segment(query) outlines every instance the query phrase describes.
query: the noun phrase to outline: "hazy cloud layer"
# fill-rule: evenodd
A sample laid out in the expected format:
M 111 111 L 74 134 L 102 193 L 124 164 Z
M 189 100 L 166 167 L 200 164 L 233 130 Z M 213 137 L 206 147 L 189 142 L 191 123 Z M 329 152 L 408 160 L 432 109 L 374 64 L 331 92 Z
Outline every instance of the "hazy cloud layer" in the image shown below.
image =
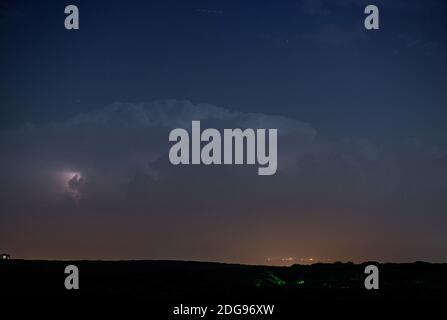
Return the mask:
M 8 233 L 26 229 L 25 217 L 45 221 L 51 219 L 73 221 L 65 231 L 70 234 L 87 227 L 77 224 L 76 216 L 88 216 L 97 231 L 96 220 L 101 219 L 104 229 L 115 220 L 121 221 L 130 247 L 139 239 L 144 242 L 163 241 L 187 228 L 186 234 L 216 227 L 216 238 L 210 240 L 210 251 L 202 250 L 206 240 L 198 238 L 181 250 L 172 243 L 172 250 L 166 256 L 150 245 L 128 250 L 129 254 L 142 255 L 152 253 L 160 257 L 201 254 L 208 257 L 220 246 L 236 259 L 247 257 L 247 252 L 235 252 L 235 244 L 221 243 L 224 232 L 234 232 L 248 248 L 256 232 L 277 233 L 277 228 L 284 228 L 284 238 L 265 238 L 262 251 L 269 252 L 285 246 L 284 242 L 292 242 L 291 247 L 282 251 L 311 250 L 298 244 L 300 240 L 321 234 L 319 254 L 326 255 L 321 245 L 337 236 L 341 247 L 344 242 L 343 229 L 359 235 L 358 242 L 368 245 L 390 236 L 393 228 L 403 228 L 407 238 L 401 240 L 409 247 L 423 229 L 446 221 L 442 213 L 447 206 L 443 196 L 447 174 L 446 150 L 414 140 L 394 141 L 382 143 L 356 138 L 336 140 L 321 137 L 312 125 L 293 119 L 265 114 L 236 112 L 208 104 L 195 104 L 188 101 L 169 100 L 147 103 L 116 103 L 106 108 L 76 116 L 59 123 L 28 124 L 0 135 L 2 194 L 2 211 L 7 212 L 1 227 L 4 241 L 8 240 Z M 257 176 L 257 166 L 172 166 L 166 156 L 171 145 L 168 139 L 169 131 L 177 127 L 189 127 L 192 120 L 201 120 L 202 128 L 278 128 L 278 173 L 270 177 Z M 43 225 L 40 231 L 58 234 L 61 230 L 51 230 L 51 223 Z M 132 231 L 125 226 L 136 219 L 141 228 Z M 419 229 L 405 226 L 407 220 L 419 221 Z M 166 233 L 159 233 L 167 224 L 171 226 Z M 442 235 L 436 231 L 431 233 L 435 238 Z M 309 230 L 315 230 L 316 234 L 309 235 Z M 257 220 L 255 228 L 249 227 Z M 361 257 L 360 251 L 353 256 Z

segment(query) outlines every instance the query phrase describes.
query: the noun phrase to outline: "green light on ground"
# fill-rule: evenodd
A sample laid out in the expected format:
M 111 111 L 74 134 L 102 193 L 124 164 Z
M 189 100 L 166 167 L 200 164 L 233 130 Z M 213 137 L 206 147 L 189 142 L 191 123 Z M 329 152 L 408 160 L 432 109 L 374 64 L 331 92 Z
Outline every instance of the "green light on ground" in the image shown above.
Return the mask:
M 277 276 L 275 275 L 270 271 L 268 271 L 267 274 L 268 275 L 267 280 L 274 284 L 278 286 L 282 286 L 286 285 L 286 282 Z
M 297 283 L 297 285 L 302 285 L 306 282 L 303 280 L 298 280 Z

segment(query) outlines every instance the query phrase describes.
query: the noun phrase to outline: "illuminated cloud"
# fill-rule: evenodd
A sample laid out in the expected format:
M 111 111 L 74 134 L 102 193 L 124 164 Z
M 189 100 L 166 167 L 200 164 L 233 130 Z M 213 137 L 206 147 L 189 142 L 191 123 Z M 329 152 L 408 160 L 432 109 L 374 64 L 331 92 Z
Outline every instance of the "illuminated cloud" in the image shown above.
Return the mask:
M 371 140 L 354 137 L 347 139 L 324 139 L 312 125 L 295 119 L 267 114 L 237 112 L 208 104 L 195 104 L 188 101 L 167 100 L 148 103 L 118 103 L 56 123 L 30 124 L 0 134 L 2 191 L 2 211 L 7 212 L 10 220 L 23 214 L 36 215 L 38 221 L 53 221 L 57 216 L 66 233 L 82 233 L 87 241 L 96 241 L 99 236 L 112 249 L 107 257 L 115 257 L 113 247 L 125 247 L 128 255 L 171 258 L 196 257 L 212 260 L 222 256 L 231 257 L 237 261 L 255 261 L 265 263 L 265 257 L 279 257 L 278 264 L 289 264 L 301 257 L 320 257 L 336 260 L 354 237 L 357 243 L 380 250 L 384 248 L 383 239 L 390 239 L 404 214 L 419 218 L 418 212 L 431 212 L 433 220 L 418 220 L 418 230 L 406 229 L 404 237 L 411 245 L 412 237 L 435 221 L 441 226 L 443 217 L 436 212 L 445 207 L 443 178 L 447 173 L 444 158 L 445 150 L 425 143 L 394 143 L 392 148 Z M 177 167 L 170 164 L 167 156 L 170 146 L 167 135 L 173 128 L 190 126 L 192 120 L 201 120 L 203 126 L 219 128 L 278 128 L 278 173 L 271 178 L 258 177 L 254 167 L 207 167 L 203 166 Z M 49 229 L 53 222 L 34 229 L 54 237 L 61 231 Z M 360 246 L 356 251 L 359 258 L 363 252 Z M 154 244 L 164 242 L 163 249 Z M 71 219 L 76 216 L 76 226 Z M 116 233 L 126 235 L 117 238 Z M 61 240 L 61 245 L 70 238 Z M 86 224 L 91 228 L 87 233 Z

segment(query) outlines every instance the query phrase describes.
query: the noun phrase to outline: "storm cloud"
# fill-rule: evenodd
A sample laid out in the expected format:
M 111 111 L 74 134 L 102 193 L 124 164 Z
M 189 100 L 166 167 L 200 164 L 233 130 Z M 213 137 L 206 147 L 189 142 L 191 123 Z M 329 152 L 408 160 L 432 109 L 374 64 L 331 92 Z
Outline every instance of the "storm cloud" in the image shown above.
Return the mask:
M 446 221 L 441 211 L 447 207 L 443 194 L 447 173 L 444 149 L 414 140 L 379 142 L 361 138 L 328 139 L 320 136 L 317 129 L 310 124 L 283 116 L 238 112 L 208 104 L 195 104 L 189 101 L 166 100 L 147 103 L 119 103 L 55 123 L 27 124 L 2 133 L 0 137 L 1 146 L 2 212 L 7 212 L 0 227 L 3 240 L 7 243 L 11 233 L 26 232 L 14 245 L 24 256 L 26 244 L 41 231 L 56 236 L 62 232 L 69 235 L 61 239 L 62 248 L 55 245 L 54 252 L 61 254 L 66 247 L 76 248 L 93 239 L 94 231 L 107 230 L 100 238 L 108 244 L 102 254 L 106 258 L 117 257 L 113 248 L 124 248 L 129 256 L 145 257 L 149 255 L 163 258 L 187 256 L 217 260 L 211 252 L 224 252 L 233 259 L 257 259 L 274 252 L 290 256 L 296 251 L 328 257 L 330 251 L 342 255 L 350 240 L 343 233 L 355 234 L 358 243 L 385 251 L 385 255 L 393 253 L 381 245 L 392 236 L 392 228 L 400 227 L 405 235 L 398 244 L 408 251 L 423 229 Z M 192 120 L 201 120 L 203 127 L 230 128 L 278 128 L 278 173 L 270 177 L 259 177 L 254 166 L 172 166 L 167 156 L 171 144 L 168 140 L 169 131 L 177 127 L 189 128 Z M 248 252 L 258 233 L 267 235 L 254 252 Z M 319 249 L 313 249 L 300 240 L 311 237 Z M 172 239 L 181 231 L 185 242 L 180 246 Z M 27 219 L 42 221 L 31 229 L 27 228 Z M 161 253 L 155 244 L 160 241 L 168 244 Z M 401 222 L 418 220 L 418 229 Z M 426 249 L 431 242 L 426 238 L 419 244 Z M 353 248 L 358 259 L 362 258 L 362 250 Z M 226 239 L 227 231 L 235 234 L 234 239 Z M 124 238 L 117 239 L 112 232 L 122 233 Z M 58 221 L 57 228 L 51 228 L 53 221 Z M 432 231 L 434 239 L 442 235 Z M 87 251 L 82 257 L 95 255 Z M 426 217 L 428 211 L 431 217 L 429 223 Z M 82 233 L 82 241 L 75 235 Z M 245 244 L 240 248 L 235 241 Z

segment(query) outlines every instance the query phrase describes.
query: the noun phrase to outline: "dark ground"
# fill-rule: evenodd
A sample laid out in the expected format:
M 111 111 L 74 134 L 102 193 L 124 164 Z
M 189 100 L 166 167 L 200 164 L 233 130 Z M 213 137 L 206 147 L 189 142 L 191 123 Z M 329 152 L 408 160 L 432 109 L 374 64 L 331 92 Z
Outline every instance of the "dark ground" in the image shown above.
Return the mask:
M 5 301 L 37 302 L 41 305 L 59 303 L 80 303 L 103 304 L 113 308 L 115 303 L 132 302 L 146 307 L 149 312 L 155 311 L 170 315 L 174 306 L 182 304 L 198 306 L 224 304 L 276 304 L 276 314 L 288 312 L 298 312 L 302 309 L 335 304 L 340 308 L 356 305 L 372 306 L 383 303 L 407 306 L 426 301 L 447 302 L 447 264 L 432 264 L 420 262 L 409 264 L 377 264 L 380 272 L 380 290 L 366 290 L 364 286 L 364 269 L 367 264 L 338 263 L 332 264 L 296 265 L 289 267 L 252 266 L 197 262 L 163 261 L 120 261 L 116 262 L 82 261 L 65 262 L 59 261 L 35 261 L 11 260 L 0 262 L 0 300 Z M 75 264 L 80 270 L 80 290 L 66 290 L 64 286 L 65 275 L 64 270 L 68 264 Z

